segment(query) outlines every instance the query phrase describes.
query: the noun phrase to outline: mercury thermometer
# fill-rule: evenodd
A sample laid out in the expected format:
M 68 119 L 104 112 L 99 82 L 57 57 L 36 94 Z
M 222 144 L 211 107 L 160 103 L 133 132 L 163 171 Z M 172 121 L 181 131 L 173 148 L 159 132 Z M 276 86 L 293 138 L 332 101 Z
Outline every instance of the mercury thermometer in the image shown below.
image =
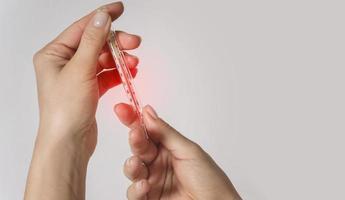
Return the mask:
M 142 107 L 137 95 L 134 85 L 133 80 L 133 78 L 129 69 L 126 63 L 125 57 L 123 51 L 120 49 L 119 44 L 117 40 L 116 33 L 115 31 L 111 30 L 107 41 L 111 53 L 116 65 L 116 68 L 120 76 L 123 87 L 132 106 L 134 111 L 136 114 L 143 129 L 145 133 L 146 138 L 148 138 L 148 135 L 146 127 L 144 121 L 142 111 Z

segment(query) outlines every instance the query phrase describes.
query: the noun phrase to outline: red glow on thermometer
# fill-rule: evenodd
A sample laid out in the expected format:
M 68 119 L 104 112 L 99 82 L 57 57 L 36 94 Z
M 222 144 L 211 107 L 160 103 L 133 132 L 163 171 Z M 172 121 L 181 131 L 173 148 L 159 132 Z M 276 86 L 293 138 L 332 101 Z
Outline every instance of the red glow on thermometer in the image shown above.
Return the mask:
M 108 44 L 119 74 L 125 91 L 130 102 L 139 120 L 141 125 L 145 132 L 147 139 L 148 137 L 146 127 L 144 123 L 141 104 L 140 103 L 137 97 L 137 96 L 133 82 L 133 78 L 129 69 L 125 61 L 125 57 L 123 52 L 121 51 L 116 38 L 116 32 L 111 30 L 108 39 Z

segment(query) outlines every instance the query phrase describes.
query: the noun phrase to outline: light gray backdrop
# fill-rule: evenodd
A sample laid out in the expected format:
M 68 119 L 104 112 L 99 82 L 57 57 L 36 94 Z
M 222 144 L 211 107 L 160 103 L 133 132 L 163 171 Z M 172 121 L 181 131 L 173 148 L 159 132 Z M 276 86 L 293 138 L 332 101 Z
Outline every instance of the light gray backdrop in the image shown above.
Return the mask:
M 292 0 L 288 1 L 262 0 L 237 1 L 231 0 L 193 1 L 132 0 L 124 2 L 126 9 L 124 15 L 114 24 L 120 29 L 139 34 L 143 37 L 142 47 L 135 52 L 141 59 L 136 81 L 143 103 L 155 106 L 159 114 L 184 134 L 202 145 L 226 172 L 245 199 L 275 200 L 280 199 L 345 199 L 344 187 L 345 173 L 344 151 L 345 116 L 344 95 L 345 73 L 344 4 L 335 0 Z M 1 68 L 0 91 L 0 200 L 22 199 L 23 192 L 38 122 L 38 113 L 34 73 L 32 65 L 32 55 L 71 23 L 107 1 L 61 0 L 0 0 L 0 62 Z M 122 164 L 130 154 L 127 142 L 127 129 L 118 122 L 112 111 L 113 104 L 126 100 L 122 87 L 112 90 L 101 99 L 97 115 L 99 126 L 99 142 L 89 167 L 87 181 L 87 199 L 124 199 L 128 182 L 122 173 Z

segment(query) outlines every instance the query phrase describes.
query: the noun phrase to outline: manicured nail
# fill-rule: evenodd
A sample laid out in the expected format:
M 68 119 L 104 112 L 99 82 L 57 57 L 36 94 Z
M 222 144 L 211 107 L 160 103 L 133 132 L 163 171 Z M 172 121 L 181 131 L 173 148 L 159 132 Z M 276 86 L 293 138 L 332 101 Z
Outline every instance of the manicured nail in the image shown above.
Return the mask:
M 98 27 L 96 28 L 104 27 L 106 24 L 108 20 L 109 16 L 109 14 L 108 13 L 103 10 L 105 9 L 101 9 L 97 10 L 97 11 L 93 17 L 93 26 Z
M 136 183 L 136 187 L 139 191 L 140 190 L 143 188 L 144 181 L 142 180 Z
M 153 108 L 153 107 L 149 105 L 145 106 L 147 107 L 147 110 L 151 117 L 155 119 L 158 119 L 158 116 L 156 112 Z

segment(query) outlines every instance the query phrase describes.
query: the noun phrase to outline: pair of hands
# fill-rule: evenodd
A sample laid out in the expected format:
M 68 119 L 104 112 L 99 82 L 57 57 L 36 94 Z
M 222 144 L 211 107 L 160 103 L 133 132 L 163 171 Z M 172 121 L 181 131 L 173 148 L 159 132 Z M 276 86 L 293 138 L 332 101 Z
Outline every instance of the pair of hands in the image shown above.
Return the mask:
M 111 22 L 120 16 L 124 10 L 121 2 L 106 5 L 75 22 L 51 42 L 35 54 L 34 62 L 37 80 L 40 115 L 40 123 L 33 156 L 26 187 L 25 199 L 85 199 L 85 181 L 87 165 L 97 143 L 97 127 L 95 115 L 99 98 L 109 89 L 117 85 L 121 82 L 112 57 L 105 42 L 111 26 Z M 127 195 L 129 199 L 137 200 L 142 199 L 241 199 L 228 178 L 209 156 L 196 144 L 183 136 L 161 119 L 150 105 L 143 109 L 144 120 L 151 139 L 146 138 L 135 114 L 130 106 L 126 104 L 117 104 L 114 110 L 121 122 L 130 128 L 129 141 L 133 154 L 124 164 L 124 173 L 134 183 L 128 187 Z M 118 40 L 123 51 L 138 48 L 141 37 L 123 32 L 117 32 Z M 138 58 L 126 52 L 126 60 L 134 77 L 137 71 Z

